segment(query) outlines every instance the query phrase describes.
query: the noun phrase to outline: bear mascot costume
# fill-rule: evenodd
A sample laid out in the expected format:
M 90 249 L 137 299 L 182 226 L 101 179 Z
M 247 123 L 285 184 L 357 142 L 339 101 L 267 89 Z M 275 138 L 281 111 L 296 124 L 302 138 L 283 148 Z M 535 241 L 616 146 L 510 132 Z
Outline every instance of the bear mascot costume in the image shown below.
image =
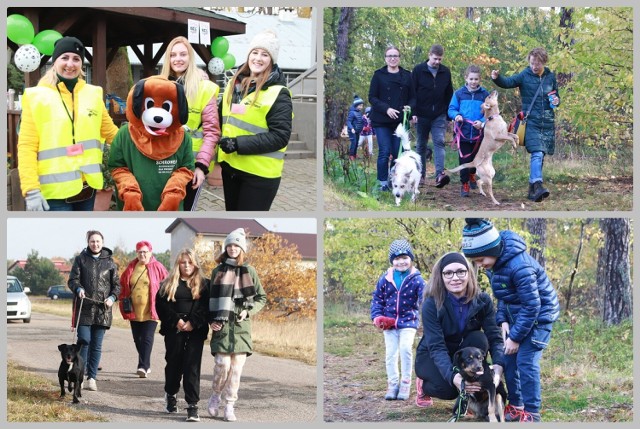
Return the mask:
M 126 117 L 129 122 L 121 127 L 112 143 L 108 164 L 117 188 L 117 208 L 121 210 L 142 211 L 175 211 L 182 210 L 186 187 L 193 177 L 195 166 L 191 138 L 181 126 L 187 122 L 188 110 L 187 102 L 182 85 L 171 81 L 161 76 L 152 76 L 138 82 L 129 92 L 127 100 Z

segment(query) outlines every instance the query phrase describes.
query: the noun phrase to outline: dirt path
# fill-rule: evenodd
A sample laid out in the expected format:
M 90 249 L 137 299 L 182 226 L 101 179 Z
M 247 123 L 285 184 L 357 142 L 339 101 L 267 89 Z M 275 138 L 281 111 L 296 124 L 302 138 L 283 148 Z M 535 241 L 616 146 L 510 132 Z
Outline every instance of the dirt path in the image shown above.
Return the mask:
M 113 422 L 162 422 L 169 423 L 182 422 L 186 417 L 186 406 L 182 391 L 178 394 L 179 414 L 168 414 L 164 412 L 164 338 L 156 334 L 152 358 L 152 372 L 147 380 L 136 377 L 137 355 L 130 331 L 122 328 L 112 328 L 107 331 L 103 345 L 102 365 L 103 370 L 98 373 L 98 392 L 84 391 L 80 407 L 97 414 Z M 236 410 L 238 422 L 309 422 L 317 420 L 317 367 L 294 361 L 253 354 L 247 360 L 243 373 Z M 17 363 L 30 372 L 52 380 L 52 390 L 58 390 L 57 372 L 61 357 L 56 347 L 62 343 L 69 343 L 73 340 L 68 318 L 40 313 L 33 313 L 31 324 L 7 322 L 7 359 Z M 212 423 L 216 420 L 210 417 L 205 409 L 211 391 L 212 369 L 213 360 L 205 341 L 202 367 L 200 411 L 201 422 Z M 72 407 L 71 398 L 68 394 L 66 399 Z

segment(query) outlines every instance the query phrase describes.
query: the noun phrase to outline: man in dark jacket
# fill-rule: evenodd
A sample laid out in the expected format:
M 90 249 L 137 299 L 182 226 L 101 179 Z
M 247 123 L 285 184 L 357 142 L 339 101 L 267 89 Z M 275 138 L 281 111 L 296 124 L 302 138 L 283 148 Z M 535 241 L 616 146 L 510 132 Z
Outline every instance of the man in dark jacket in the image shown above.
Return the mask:
M 412 79 L 413 89 L 416 96 L 416 106 L 413 119 L 417 121 L 417 142 L 416 151 L 420 154 L 423 167 L 422 178 L 425 179 L 426 162 L 430 155 L 430 150 L 427 145 L 430 131 L 433 139 L 435 153 L 436 187 L 441 188 L 448 184 L 451 179 L 444 173 L 445 149 L 445 135 L 448 107 L 453 94 L 453 87 L 449 68 L 441 64 L 445 50 L 441 45 L 435 44 L 429 49 L 429 60 L 419 64 L 412 70 Z
M 87 232 L 87 247 L 75 259 L 69 277 L 68 286 L 75 295 L 73 302 L 73 325 L 77 327 L 78 344 L 81 344 L 81 355 L 86 365 L 87 382 L 84 388 L 91 391 L 97 390 L 96 382 L 97 370 L 100 361 L 102 349 L 102 342 L 106 331 L 112 325 L 112 307 L 120 292 L 120 284 L 117 266 L 112 258 L 112 251 L 103 246 L 103 235 L 98 231 L 91 230 Z

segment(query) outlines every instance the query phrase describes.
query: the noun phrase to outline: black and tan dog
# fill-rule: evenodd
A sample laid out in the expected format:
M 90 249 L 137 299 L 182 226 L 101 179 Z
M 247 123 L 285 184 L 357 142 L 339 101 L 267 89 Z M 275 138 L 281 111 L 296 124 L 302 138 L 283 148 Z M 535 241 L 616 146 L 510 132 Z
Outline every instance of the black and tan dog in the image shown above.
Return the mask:
M 68 391 L 73 393 L 73 403 L 78 403 L 81 396 L 81 389 L 84 376 L 84 363 L 82 358 L 80 355 L 80 345 L 74 344 L 60 344 L 57 349 L 61 352 L 62 360 L 59 367 L 58 374 L 61 391 L 60 397 L 63 398 L 65 395 L 65 380 L 68 384 Z
M 453 365 L 457 368 L 465 383 L 474 382 L 479 382 L 483 390 L 467 394 L 468 400 L 468 408 L 474 415 L 477 420 L 496 422 L 504 422 L 504 401 L 506 400 L 507 394 L 504 384 L 501 380 L 496 389 L 494 382 L 494 372 L 491 368 L 486 360 L 486 355 L 481 349 L 474 347 L 466 347 L 457 351 L 453 357 Z M 458 398 L 454 407 L 454 414 L 459 410 L 461 398 Z

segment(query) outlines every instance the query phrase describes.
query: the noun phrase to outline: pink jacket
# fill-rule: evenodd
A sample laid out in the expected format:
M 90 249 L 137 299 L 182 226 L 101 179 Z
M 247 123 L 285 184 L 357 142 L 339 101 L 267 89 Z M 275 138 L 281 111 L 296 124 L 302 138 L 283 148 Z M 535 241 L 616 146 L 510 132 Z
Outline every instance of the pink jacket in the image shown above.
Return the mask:
M 220 138 L 220 130 L 217 100 L 214 96 L 205 107 L 201 113 L 203 133 L 203 142 L 195 161 L 204 165 L 208 169 L 214 154 L 216 145 Z
M 160 286 L 160 283 L 167 277 L 168 272 L 164 266 L 153 256 L 147 265 L 147 272 L 149 277 L 150 287 L 150 294 L 149 299 L 151 306 L 151 316 L 153 320 L 159 320 L 155 307 L 155 298 Z M 121 290 L 118 298 L 120 311 L 124 320 L 135 320 L 135 313 L 124 313 L 122 305 L 122 298 L 131 296 L 130 280 L 133 271 L 139 260 L 135 259 L 130 262 L 120 278 Z

